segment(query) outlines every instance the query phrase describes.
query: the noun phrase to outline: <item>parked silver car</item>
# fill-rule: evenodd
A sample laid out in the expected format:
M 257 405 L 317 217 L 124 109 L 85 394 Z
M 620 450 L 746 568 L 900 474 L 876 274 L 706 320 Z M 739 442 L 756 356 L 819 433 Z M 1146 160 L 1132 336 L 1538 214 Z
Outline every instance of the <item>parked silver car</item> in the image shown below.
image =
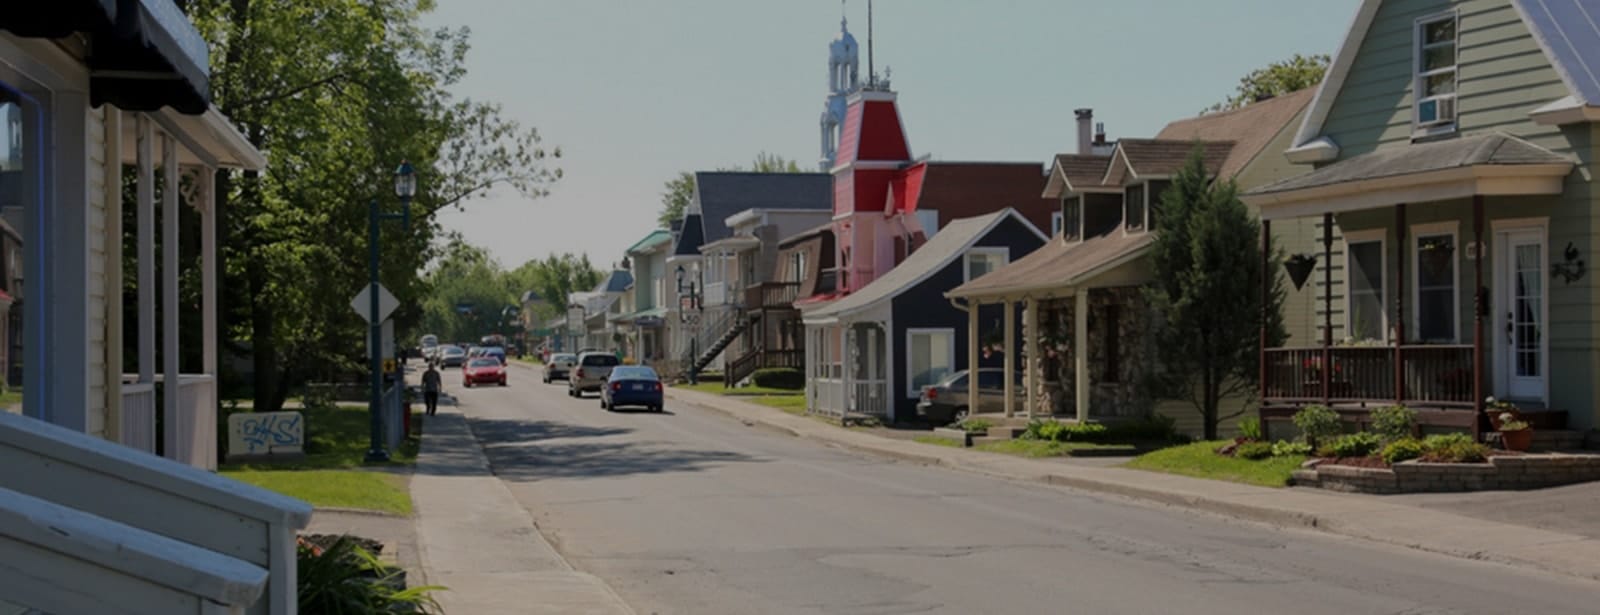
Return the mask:
M 924 387 L 917 406 L 917 413 L 927 423 L 941 425 L 962 421 L 969 415 L 968 398 L 969 377 L 967 369 L 951 374 L 938 383 Z M 1004 370 L 1000 368 L 981 368 L 978 375 L 979 385 L 978 393 L 980 412 L 1001 413 L 1004 409 Z M 1022 370 L 1014 371 L 1015 381 L 1013 385 L 1017 392 L 1014 404 L 1016 411 L 1023 411 L 1025 393 Z
M 570 353 L 556 353 L 551 355 L 544 365 L 543 376 L 543 382 L 548 385 L 557 379 L 568 379 L 578 356 Z
M 599 392 L 608 380 L 612 370 L 621 363 L 615 354 L 604 352 L 586 352 L 579 355 L 568 380 L 569 384 L 569 396 L 580 397 L 586 392 Z

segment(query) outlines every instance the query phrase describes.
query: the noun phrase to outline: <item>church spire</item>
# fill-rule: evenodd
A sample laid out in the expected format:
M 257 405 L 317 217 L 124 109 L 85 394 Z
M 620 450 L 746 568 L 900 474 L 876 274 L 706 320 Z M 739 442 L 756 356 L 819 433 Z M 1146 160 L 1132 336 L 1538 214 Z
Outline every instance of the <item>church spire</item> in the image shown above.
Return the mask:
M 845 2 L 842 0 L 841 28 L 830 44 L 828 85 L 829 93 L 820 122 L 821 152 L 820 168 L 825 172 L 832 167 L 836 152 L 840 128 L 843 124 L 847 97 L 860 89 L 859 60 L 859 49 L 856 41 L 849 31 L 843 9 Z

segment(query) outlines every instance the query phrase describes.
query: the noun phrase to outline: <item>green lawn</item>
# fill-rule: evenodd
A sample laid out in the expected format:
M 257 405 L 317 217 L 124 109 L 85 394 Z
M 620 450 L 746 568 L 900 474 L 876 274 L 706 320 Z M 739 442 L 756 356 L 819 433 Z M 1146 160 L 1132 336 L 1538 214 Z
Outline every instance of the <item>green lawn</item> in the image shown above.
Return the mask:
M 1030 458 L 1039 458 L 1056 457 L 1069 455 L 1071 451 L 1106 448 L 1124 448 L 1120 446 L 1078 442 L 1061 442 L 1038 440 L 1028 440 L 1016 439 L 1010 441 L 986 443 L 976 446 L 976 450 L 1007 454 Z
M 775 408 L 794 415 L 804 415 L 806 411 L 804 394 L 783 394 L 761 395 L 749 397 L 746 401 Z
M 375 470 L 380 467 L 405 468 L 415 463 L 424 418 L 419 410 L 412 415 L 412 435 L 396 450 L 390 451 L 391 461 L 380 464 L 366 464 L 363 459 L 369 442 L 369 416 L 364 408 L 332 407 L 300 410 L 306 417 L 306 458 L 297 461 L 278 463 L 243 463 L 225 464 L 219 467 L 220 474 L 301 499 L 316 505 L 369 509 L 409 515 L 410 506 L 405 477 Z
M 23 393 L 20 387 L 11 388 L 0 394 L 0 409 L 8 408 L 21 405 L 23 401 Z
M 961 443 L 955 440 L 947 438 L 935 436 L 928 436 L 916 436 L 913 440 L 920 443 L 955 448 L 964 448 Z
M 802 391 L 752 386 L 729 389 L 724 387 L 720 380 L 715 382 L 702 381 L 698 384 L 691 385 L 687 384 L 673 385 L 677 388 L 712 394 L 738 396 L 767 395 L 788 396 L 803 395 Z
M 1282 487 L 1287 485 L 1293 471 L 1307 458 L 1303 456 L 1276 457 L 1255 461 L 1218 455 L 1214 452 L 1227 442 L 1211 441 L 1158 450 L 1138 457 L 1125 464 L 1129 468 L 1170 473 L 1201 478 L 1229 481 L 1271 487 Z

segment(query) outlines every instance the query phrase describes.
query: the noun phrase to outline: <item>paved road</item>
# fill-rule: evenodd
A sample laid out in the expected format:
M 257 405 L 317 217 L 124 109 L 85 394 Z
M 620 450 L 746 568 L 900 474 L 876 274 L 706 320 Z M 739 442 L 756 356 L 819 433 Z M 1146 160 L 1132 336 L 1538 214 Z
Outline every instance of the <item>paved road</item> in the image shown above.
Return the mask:
M 711 411 L 680 405 L 663 414 L 607 413 L 594 398 L 569 399 L 561 385 L 541 385 L 532 369 L 515 366 L 509 387 L 459 391 L 462 407 L 497 473 L 574 566 L 603 578 L 640 613 L 730 614 L 779 613 L 1183 613 L 1189 615 L 1290 612 L 1302 614 L 1595 613 L 1600 585 L 1306 532 L 1278 530 L 1075 492 L 881 460 L 742 425 Z

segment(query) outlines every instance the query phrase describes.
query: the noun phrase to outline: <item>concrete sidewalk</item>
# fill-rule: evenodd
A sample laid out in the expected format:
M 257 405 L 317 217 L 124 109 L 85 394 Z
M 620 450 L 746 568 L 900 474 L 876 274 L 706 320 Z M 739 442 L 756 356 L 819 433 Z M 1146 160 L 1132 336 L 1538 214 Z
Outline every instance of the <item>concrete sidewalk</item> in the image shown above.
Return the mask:
M 668 399 L 722 412 L 751 426 L 761 426 L 881 456 L 1013 480 L 1038 482 L 1139 499 L 1275 525 L 1311 528 L 1336 534 L 1470 559 L 1493 561 L 1593 580 L 1600 580 L 1600 539 L 1479 519 L 1385 501 L 1304 490 L 1276 489 L 1114 467 L 1070 464 L 897 440 L 845 429 L 807 417 L 797 416 L 729 397 L 671 388 L 667 390 Z
M 504 613 L 613 615 L 634 613 L 601 579 L 573 569 L 539 532 L 530 516 L 491 469 L 479 443 L 473 437 L 464 417 L 457 407 L 441 405 L 436 416 L 428 417 L 411 487 L 421 564 L 427 583 L 449 588 L 436 596 L 446 614 Z

